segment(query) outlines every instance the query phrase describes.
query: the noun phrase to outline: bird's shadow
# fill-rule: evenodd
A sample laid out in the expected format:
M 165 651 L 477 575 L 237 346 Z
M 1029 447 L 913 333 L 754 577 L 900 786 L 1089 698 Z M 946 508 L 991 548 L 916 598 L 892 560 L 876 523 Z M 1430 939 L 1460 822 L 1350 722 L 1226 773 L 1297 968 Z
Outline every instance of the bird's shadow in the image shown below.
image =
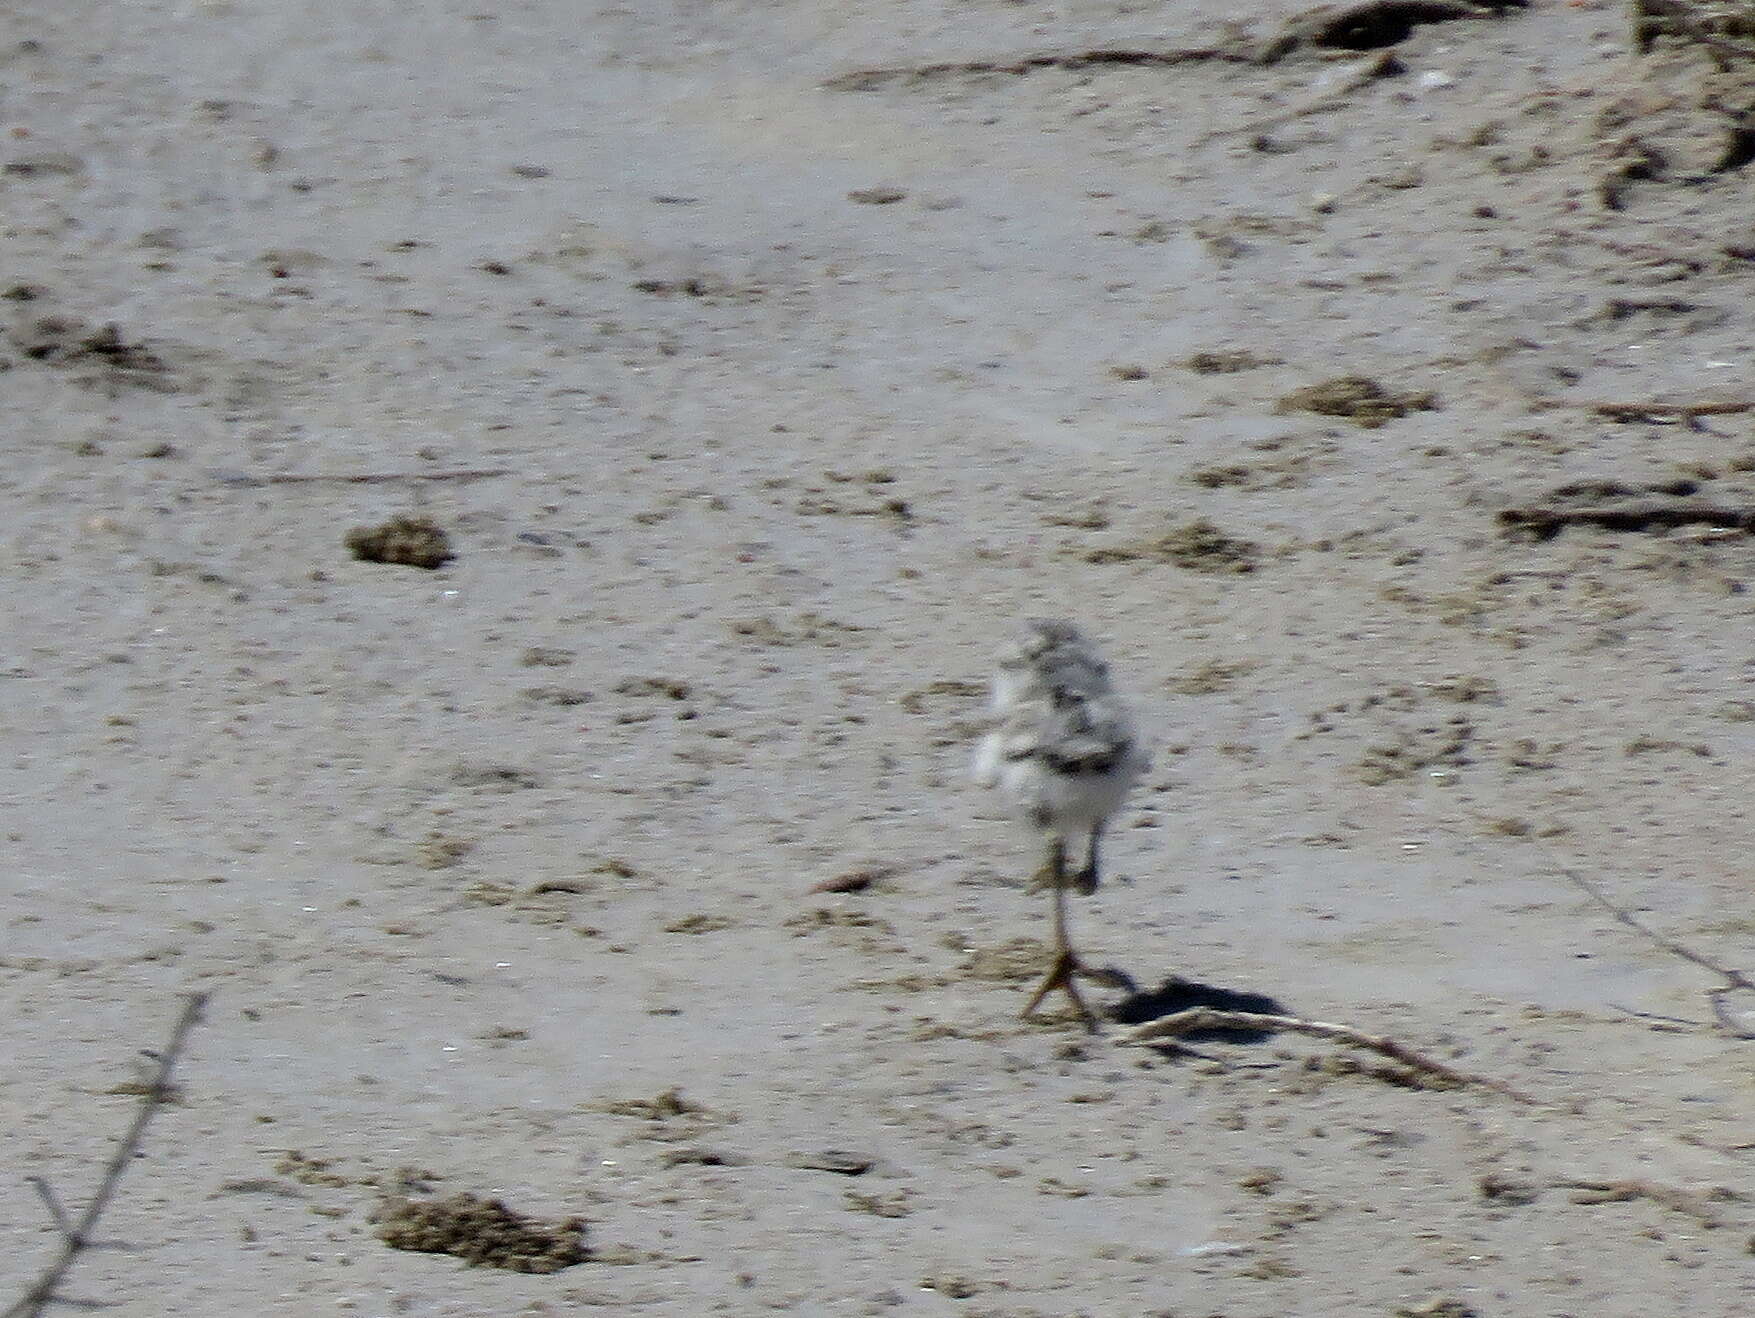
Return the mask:
M 1156 988 L 1133 991 L 1109 1007 L 1108 1015 L 1119 1024 L 1140 1025 L 1195 1007 L 1270 1015 L 1290 1015 L 1288 1008 L 1267 994 L 1221 987 L 1170 975 Z M 1272 1036 L 1272 1030 L 1231 1027 L 1211 1027 L 1191 1031 L 1178 1037 L 1179 1043 L 1220 1042 L 1238 1044 L 1260 1043 Z

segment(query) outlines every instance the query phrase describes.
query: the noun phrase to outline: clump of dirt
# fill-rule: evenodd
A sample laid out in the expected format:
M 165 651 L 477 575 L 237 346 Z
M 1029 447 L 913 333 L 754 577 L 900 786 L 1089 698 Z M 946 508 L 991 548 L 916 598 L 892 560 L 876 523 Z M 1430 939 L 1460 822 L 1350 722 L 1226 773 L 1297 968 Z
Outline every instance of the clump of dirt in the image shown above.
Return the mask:
M 959 969 L 968 977 L 986 982 L 1022 983 L 1041 976 L 1052 964 L 1053 957 L 1046 944 L 1037 939 L 1017 938 L 998 945 L 969 949 Z
M 1249 573 L 1257 569 L 1260 556 L 1259 547 L 1253 542 L 1227 535 L 1207 519 L 1201 517 L 1150 540 L 1093 549 L 1085 554 L 1086 561 L 1097 564 L 1145 561 L 1170 563 L 1191 571 L 1211 573 Z
M 1345 418 L 1364 428 L 1378 428 L 1413 411 L 1438 410 L 1436 395 L 1428 391 L 1396 394 L 1371 377 L 1353 375 L 1340 377 L 1292 391 L 1278 401 L 1275 409 L 1279 414 L 1302 411 Z
M 986 696 L 988 688 L 985 683 L 963 679 L 939 679 L 905 695 L 898 702 L 902 709 L 911 714 L 918 715 L 927 712 L 929 703 L 938 697 L 951 697 L 959 700 Z
M 524 698 L 536 703 L 567 707 L 588 703 L 595 698 L 591 692 L 582 689 L 551 685 L 526 688 L 522 693 Z
M 894 928 L 889 922 L 863 911 L 834 908 L 812 908 L 787 918 L 781 925 L 797 936 L 804 936 L 825 929 L 843 928 L 875 930 L 887 934 L 894 934 Z
M 1490 679 L 1471 675 L 1451 674 L 1432 682 L 1424 684 L 1433 696 L 1443 700 L 1461 704 L 1478 703 L 1501 704 L 1502 694 L 1498 684 Z
M 613 688 L 617 694 L 640 697 L 663 697 L 678 701 L 686 700 L 693 690 L 689 682 L 674 678 L 648 676 L 626 679 Z
M 1642 53 L 1648 52 L 1660 36 L 1702 43 L 1716 50 L 1755 55 L 1755 8 L 1728 0 L 1634 0 L 1630 12 L 1635 47 Z M 1739 52 L 1732 45 L 1715 43 L 1713 38 L 1726 38 L 1751 44 L 1747 51 Z
M 893 1219 L 909 1216 L 913 1212 L 912 1204 L 913 1194 L 904 1188 L 882 1193 L 868 1193 L 852 1190 L 843 1191 L 843 1202 L 849 1211 L 865 1213 L 882 1218 Z M 972 1290 L 964 1294 L 974 1294 Z
M 1170 681 L 1169 689 L 1180 695 L 1211 695 L 1231 690 L 1239 679 L 1259 666 L 1255 660 L 1232 660 L 1217 659 L 1186 669 Z
M 693 935 L 702 935 L 736 927 L 736 922 L 729 917 L 712 912 L 698 912 L 680 918 L 665 925 L 664 932 L 671 933 Z
M 866 502 L 852 502 L 825 496 L 818 487 L 813 487 L 811 491 L 800 498 L 793 507 L 799 516 L 863 516 L 887 518 L 902 526 L 910 525 L 916 516 L 907 500 L 900 498 L 884 498 Z
M 734 620 L 729 624 L 734 634 L 754 644 L 779 647 L 814 644 L 832 648 L 847 643 L 848 637 L 868 629 L 862 625 L 844 622 L 806 610 L 790 622 L 778 622 L 766 615 L 753 618 Z
M 379 1238 L 392 1248 L 454 1255 L 472 1266 L 486 1266 L 526 1273 L 550 1273 L 585 1261 L 588 1256 L 584 1243 L 585 1219 L 577 1217 L 545 1222 L 516 1213 L 499 1200 L 461 1193 L 442 1199 L 418 1201 L 400 1197 L 387 1198 L 373 1214 Z
M 333 1160 L 312 1157 L 299 1150 L 288 1150 L 273 1168 L 277 1173 L 309 1186 L 344 1187 L 353 1183 L 353 1179 L 332 1170 Z
M 1217 350 L 1196 352 L 1183 361 L 1185 368 L 1198 374 L 1209 375 L 1239 373 L 1267 366 L 1283 364 L 1283 359 L 1269 355 L 1262 355 L 1246 349 L 1236 350 Z
M 572 664 L 578 656 L 575 651 L 558 647 L 544 646 L 530 646 L 521 654 L 519 662 L 525 667 L 566 667 Z
M 1460 1299 L 1446 1296 L 1436 1296 L 1416 1304 L 1398 1308 L 1395 1312 L 1395 1318 L 1479 1318 L 1479 1311 Z
M 645 1123 L 637 1137 L 664 1144 L 677 1145 L 697 1141 L 714 1128 L 740 1119 L 736 1113 L 708 1108 L 685 1097 L 679 1088 L 672 1087 L 650 1098 L 607 1099 L 590 1104 L 592 1109 L 612 1116 L 635 1119 Z
M 782 1161 L 784 1166 L 805 1170 L 818 1170 L 851 1177 L 862 1176 L 878 1164 L 878 1159 L 866 1154 L 835 1149 L 788 1153 Z
M 1365 1061 L 1346 1055 L 1308 1056 L 1302 1065 L 1307 1076 L 1330 1078 L 1361 1077 L 1377 1080 L 1398 1088 L 1414 1090 L 1444 1091 L 1459 1088 L 1461 1081 L 1393 1063 Z
M 673 279 L 661 278 L 648 278 L 635 281 L 632 286 L 637 291 L 660 297 L 683 296 L 691 297 L 711 305 L 733 303 L 740 304 L 759 301 L 768 291 L 758 283 L 739 284 L 715 274 L 698 274 Z
M 556 928 L 571 925 L 581 936 L 595 936 L 597 931 L 586 925 L 574 925 L 568 898 L 590 890 L 590 885 L 578 880 L 555 880 L 522 887 L 483 880 L 469 885 L 460 895 L 458 901 L 461 906 L 499 909 L 512 918 L 534 926 Z
M 450 781 L 467 788 L 489 789 L 506 792 L 536 788 L 542 784 L 537 775 L 516 766 L 498 763 L 463 763 L 454 767 L 450 776 Z
M 73 368 L 95 365 L 103 367 L 103 375 L 84 378 L 81 383 L 130 383 L 158 389 L 166 388 L 167 363 L 142 343 L 126 340 L 117 324 L 112 322 L 97 328 L 73 316 L 45 315 L 13 328 L 8 338 L 25 358 L 58 367 Z M 22 284 L 7 294 L 11 300 L 35 300 L 41 293 Z
M 109 323 L 96 330 L 89 330 L 75 322 L 47 318 L 37 323 L 38 342 L 27 349 L 27 355 L 40 360 L 75 360 L 83 357 L 98 358 L 116 369 L 150 371 L 165 370 L 164 361 L 140 343 L 124 341 L 117 323 Z
M 1207 489 L 1217 489 L 1229 486 L 1246 487 L 1253 478 L 1255 472 L 1246 464 L 1228 464 L 1193 468 L 1185 478 L 1191 483 Z
M 643 1098 L 606 1101 L 599 1105 L 599 1110 L 611 1115 L 635 1117 L 654 1121 L 686 1116 L 701 1116 L 707 1109 L 685 1098 L 679 1087 L 672 1087 L 649 1099 Z
M 1398 729 L 1393 741 L 1369 746 L 1355 767 L 1358 777 L 1369 786 L 1379 786 L 1406 779 L 1433 769 L 1462 767 L 1471 763 L 1469 748 L 1475 734 L 1474 726 L 1465 718 L 1455 717 L 1441 722 L 1424 724 L 1415 729 Z
M 439 870 L 457 867 L 478 845 L 473 839 L 432 831 L 416 848 L 417 861 L 424 869 Z
M 1533 1182 L 1508 1176 L 1495 1172 L 1490 1172 L 1479 1177 L 1477 1184 L 1482 1199 L 1506 1206 L 1519 1207 L 1534 1203 L 1540 1198 L 1543 1187 Z
M 412 566 L 430 570 L 436 569 L 454 558 L 447 533 L 427 516 L 399 515 L 377 526 L 358 526 L 347 532 L 344 542 L 354 558 L 369 562 Z
M 899 866 L 875 862 L 854 867 L 813 884 L 808 891 L 815 893 L 847 894 L 864 892 L 875 887 L 880 887 L 901 871 Z

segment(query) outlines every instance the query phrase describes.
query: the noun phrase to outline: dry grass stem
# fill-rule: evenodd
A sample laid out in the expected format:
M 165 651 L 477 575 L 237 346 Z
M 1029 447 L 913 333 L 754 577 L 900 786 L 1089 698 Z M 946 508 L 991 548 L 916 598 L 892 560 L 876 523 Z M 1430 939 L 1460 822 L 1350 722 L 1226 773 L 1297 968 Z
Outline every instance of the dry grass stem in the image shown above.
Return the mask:
M 1292 1032 L 1345 1043 L 1377 1053 L 1421 1073 L 1457 1086 L 1479 1086 L 1489 1088 L 1526 1105 L 1537 1105 L 1537 1100 L 1495 1079 L 1463 1071 L 1426 1056 L 1386 1036 L 1371 1034 L 1348 1025 L 1290 1016 L 1196 1007 L 1138 1026 L 1117 1041 L 1135 1047 L 1205 1029 L 1238 1029 Z

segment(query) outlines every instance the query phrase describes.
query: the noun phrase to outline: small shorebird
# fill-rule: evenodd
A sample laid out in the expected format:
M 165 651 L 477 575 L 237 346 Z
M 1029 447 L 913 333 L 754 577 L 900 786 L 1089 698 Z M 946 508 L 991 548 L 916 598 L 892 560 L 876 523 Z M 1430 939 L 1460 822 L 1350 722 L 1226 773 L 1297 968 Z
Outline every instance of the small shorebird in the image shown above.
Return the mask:
M 1047 856 L 1031 887 L 1053 889 L 1055 961 L 1021 1014 L 1027 1018 L 1056 988 L 1066 993 L 1088 1029 L 1096 1031 L 1097 1019 L 1079 993 L 1073 977 L 1093 973 L 1080 962 L 1067 937 L 1067 889 L 1088 895 L 1098 888 L 1101 833 L 1147 763 L 1126 708 L 1113 693 L 1107 667 L 1089 640 L 1070 622 L 1034 620 L 1028 623 L 1020 640 L 1002 654 L 993 682 L 992 706 L 997 726 L 980 742 L 973 772 L 978 785 L 1000 788 L 1017 813 L 1047 839 Z M 1085 862 L 1076 871 L 1068 869 L 1068 845 L 1083 837 Z

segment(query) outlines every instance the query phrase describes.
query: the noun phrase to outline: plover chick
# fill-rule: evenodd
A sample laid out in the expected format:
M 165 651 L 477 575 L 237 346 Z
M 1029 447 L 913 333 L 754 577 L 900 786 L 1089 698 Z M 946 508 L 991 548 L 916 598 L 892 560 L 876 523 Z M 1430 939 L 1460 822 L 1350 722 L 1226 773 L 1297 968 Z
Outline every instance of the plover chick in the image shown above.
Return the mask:
M 1028 623 L 1020 640 L 1002 655 L 993 682 L 994 729 L 981 740 L 973 774 L 981 786 L 999 788 L 1013 809 L 1047 840 L 1047 856 L 1034 884 L 1053 890 L 1055 962 L 1021 1014 L 1028 1018 L 1052 990 L 1064 990 L 1089 1029 L 1096 1030 L 1096 1018 L 1079 993 L 1073 976 L 1088 972 L 1069 945 L 1066 898 L 1069 887 L 1088 895 L 1098 888 L 1102 832 L 1147 763 L 1127 710 L 1113 692 L 1106 664 L 1079 630 L 1069 622 L 1036 620 Z M 1068 847 L 1081 839 L 1084 843 L 1084 864 L 1074 872 L 1068 870 Z

